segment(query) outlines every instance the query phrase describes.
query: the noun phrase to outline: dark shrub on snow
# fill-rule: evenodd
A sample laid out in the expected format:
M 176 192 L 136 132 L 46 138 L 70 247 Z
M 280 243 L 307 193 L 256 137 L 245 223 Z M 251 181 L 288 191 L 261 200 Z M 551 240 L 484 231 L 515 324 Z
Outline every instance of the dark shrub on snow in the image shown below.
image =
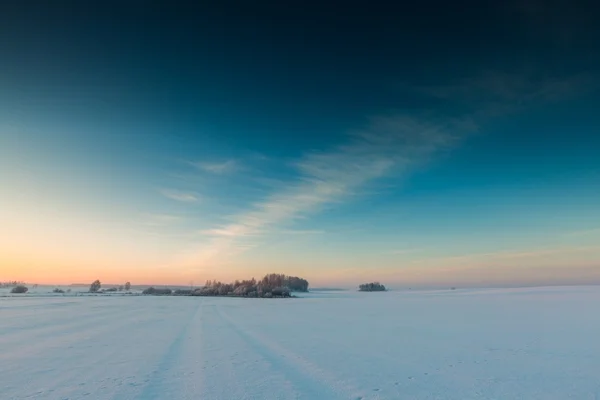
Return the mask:
M 28 290 L 27 286 L 19 285 L 12 288 L 11 293 L 16 294 L 22 294 L 27 292 Z
M 101 287 L 101 283 L 99 280 L 95 280 L 90 286 L 89 292 L 95 293 L 99 291 Z
M 59 288 L 55 288 L 53 291 L 53 293 L 65 293 L 64 290 L 63 290 Z

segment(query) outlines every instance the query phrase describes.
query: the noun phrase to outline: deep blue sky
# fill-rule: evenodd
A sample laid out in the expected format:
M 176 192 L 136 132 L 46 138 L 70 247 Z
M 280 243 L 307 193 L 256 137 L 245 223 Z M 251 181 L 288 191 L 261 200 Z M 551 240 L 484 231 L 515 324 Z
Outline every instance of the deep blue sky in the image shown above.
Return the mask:
M 600 280 L 600 166 L 599 105 L 600 29 L 595 25 L 600 13 L 593 1 L 528 1 L 496 2 L 421 2 L 417 4 L 353 4 L 291 6 L 287 4 L 150 5 L 139 2 L 5 2 L 0 8 L 0 162 L 3 232 L 14 239 L 6 245 L 6 267 L 28 279 L 85 279 L 103 274 L 111 278 L 181 282 L 260 273 L 273 270 L 306 275 L 316 282 L 348 284 L 372 277 L 400 285 L 579 283 Z

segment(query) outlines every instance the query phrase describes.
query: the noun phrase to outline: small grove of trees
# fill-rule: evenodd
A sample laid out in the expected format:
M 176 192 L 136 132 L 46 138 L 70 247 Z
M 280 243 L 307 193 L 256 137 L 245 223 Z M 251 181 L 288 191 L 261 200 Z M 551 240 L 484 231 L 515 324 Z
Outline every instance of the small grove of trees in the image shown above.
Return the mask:
M 172 294 L 172 290 L 167 288 L 163 289 L 159 289 L 152 287 L 145 289 L 142 293 L 142 294 L 147 295 L 170 295 Z
M 11 289 L 11 293 L 16 294 L 20 294 L 27 293 L 28 289 L 26 286 L 22 285 L 17 285 Z
M 359 285 L 359 291 L 365 291 L 369 292 L 376 291 L 386 291 L 386 287 L 378 282 L 373 282 L 371 283 L 367 283 Z
M 126 282 L 124 286 L 124 288 L 127 292 L 128 291 L 131 289 L 131 284 L 130 282 Z
M 65 292 L 65 291 L 59 288 L 55 288 L 53 291 L 53 293 L 55 293 L 64 294 Z
M 101 287 L 101 283 L 99 280 L 95 280 L 91 285 L 89 290 L 91 293 L 95 293 L 99 291 Z
M 191 295 L 200 296 L 228 296 L 251 297 L 263 297 L 267 298 L 276 297 L 291 297 L 291 291 L 308 291 L 309 282 L 304 279 L 297 277 L 289 277 L 282 274 L 268 274 L 258 281 L 253 278 L 249 280 L 237 280 L 233 283 L 224 283 L 217 281 L 207 281 L 204 287 L 194 291 Z
M 207 281 L 204 287 L 196 289 L 178 289 L 174 291 L 167 288 L 163 289 L 159 289 L 152 287 L 143 290 L 142 294 L 147 295 L 205 296 L 224 296 L 278 298 L 291 297 L 291 291 L 308 291 L 309 284 L 307 280 L 297 277 L 289 277 L 282 274 L 268 274 L 259 281 L 253 278 L 249 280 L 237 280 L 232 283 L 224 283 L 217 281 Z
M 309 283 L 307 280 L 297 277 L 284 276 L 284 282 L 283 286 L 288 287 L 291 291 L 304 292 L 308 292 Z
M 283 274 L 268 274 L 258 283 L 265 287 L 276 288 L 280 287 L 287 288 L 291 291 L 306 292 L 308 291 L 309 284 L 307 280 L 297 277 L 287 276 Z

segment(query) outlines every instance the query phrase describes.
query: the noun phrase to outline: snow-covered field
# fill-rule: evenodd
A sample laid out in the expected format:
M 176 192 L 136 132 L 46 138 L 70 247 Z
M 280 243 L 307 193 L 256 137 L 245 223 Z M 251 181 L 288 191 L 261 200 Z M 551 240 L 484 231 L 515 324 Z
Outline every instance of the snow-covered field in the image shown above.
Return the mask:
M 566 287 L 561 288 L 413 291 L 379 293 L 315 292 L 298 299 L 260 299 L 122 296 L 36 296 L 32 294 L 0 298 L 0 399 L 13 399 L 323 399 L 600 399 L 600 287 Z

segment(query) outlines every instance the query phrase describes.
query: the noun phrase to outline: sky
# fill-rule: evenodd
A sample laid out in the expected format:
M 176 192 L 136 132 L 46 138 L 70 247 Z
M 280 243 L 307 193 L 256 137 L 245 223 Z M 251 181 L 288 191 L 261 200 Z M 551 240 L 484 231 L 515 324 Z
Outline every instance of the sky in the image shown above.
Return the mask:
M 151 2 L 2 2 L 0 15 L 0 279 L 42 283 L 109 282 L 184 284 L 212 279 L 231 280 L 277 272 L 304 277 L 314 286 L 350 287 L 373 279 L 392 287 L 499 286 L 600 283 L 600 66 L 598 8 L 592 1 L 588 1 L 436 2 L 326 5 L 294 7 L 284 3 L 194 5 Z

